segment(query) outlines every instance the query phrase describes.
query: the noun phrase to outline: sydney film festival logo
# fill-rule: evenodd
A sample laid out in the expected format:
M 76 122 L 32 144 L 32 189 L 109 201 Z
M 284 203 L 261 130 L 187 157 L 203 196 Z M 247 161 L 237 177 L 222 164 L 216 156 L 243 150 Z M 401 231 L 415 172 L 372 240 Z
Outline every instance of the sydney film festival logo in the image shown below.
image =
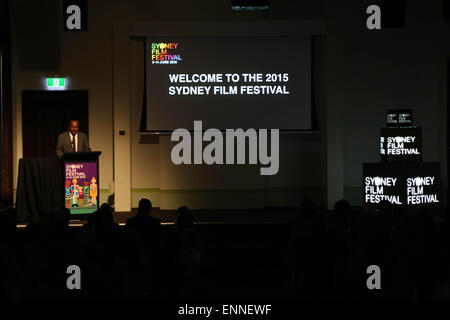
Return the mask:
M 159 43 L 151 43 L 151 56 L 152 64 L 178 64 L 178 62 L 182 60 L 181 56 L 178 52 L 179 47 L 179 43 L 175 42 L 163 42 Z

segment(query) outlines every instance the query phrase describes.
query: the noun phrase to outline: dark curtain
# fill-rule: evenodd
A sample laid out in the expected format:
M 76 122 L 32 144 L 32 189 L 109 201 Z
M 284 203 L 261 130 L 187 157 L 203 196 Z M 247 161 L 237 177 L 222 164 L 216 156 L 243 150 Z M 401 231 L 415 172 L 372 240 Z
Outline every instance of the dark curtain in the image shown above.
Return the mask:
M 450 57 L 447 58 L 447 173 L 448 177 L 447 178 L 449 182 L 450 180 L 450 161 L 449 163 L 450 155 L 450 131 L 448 128 L 450 128 Z M 450 192 L 447 187 L 447 206 L 449 206 L 450 202 Z
M 0 200 L 12 203 L 13 195 L 12 162 L 12 106 L 11 59 L 10 22 L 8 1 L 4 0 L 0 0 L 0 148 L 1 152 L 0 161 L 0 187 Z
M 42 217 L 48 216 L 53 214 L 62 212 L 64 205 L 64 193 L 62 164 L 56 157 L 48 159 L 20 159 L 19 164 L 19 171 L 16 202 L 17 216 L 17 221 L 31 223 L 36 223 Z
M 55 151 L 58 134 L 67 130 L 68 122 L 72 119 L 78 119 L 80 127 L 79 130 L 89 135 L 88 128 L 88 91 L 22 91 L 22 123 L 23 145 L 23 159 L 38 158 L 51 158 L 56 156 Z

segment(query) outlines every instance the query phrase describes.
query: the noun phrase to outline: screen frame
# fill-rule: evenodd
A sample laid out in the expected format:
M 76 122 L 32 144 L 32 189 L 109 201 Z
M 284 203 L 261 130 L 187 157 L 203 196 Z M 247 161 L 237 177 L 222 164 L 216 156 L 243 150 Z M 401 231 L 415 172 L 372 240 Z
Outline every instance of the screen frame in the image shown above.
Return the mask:
M 310 36 L 311 40 L 310 51 L 311 70 L 310 74 L 311 80 L 311 117 L 310 121 L 311 125 L 311 129 L 280 129 L 280 133 L 316 133 L 320 132 L 318 125 L 317 106 L 315 105 L 314 90 L 314 45 L 313 47 L 314 36 L 322 36 L 326 35 L 326 23 L 320 20 L 304 21 L 297 21 L 293 20 L 279 21 L 276 20 L 272 21 L 227 21 L 219 22 L 215 21 L 195 22 L 165 22 L 161 21 L 140 23 L 135 23 L 133 29 L 131 37 L 144 40 L 144 68 L 147 69 L 146 48 L 145 39 L 149 37 L 272 37 L 281 36 L 285 37 L 306 36 Z M 144 80 L 144 91 L 143 104 L 139 129 L 139 134 L 154 135 L 169 135 L 175 130 L 147 130 L 147 104 L 146 90 L 147 84 L 147 76 L 145 73 Z M 226 129 L 217 128 L 224 134 Z M 188 132 L 192 133 L 195 131 L 191 129 Z

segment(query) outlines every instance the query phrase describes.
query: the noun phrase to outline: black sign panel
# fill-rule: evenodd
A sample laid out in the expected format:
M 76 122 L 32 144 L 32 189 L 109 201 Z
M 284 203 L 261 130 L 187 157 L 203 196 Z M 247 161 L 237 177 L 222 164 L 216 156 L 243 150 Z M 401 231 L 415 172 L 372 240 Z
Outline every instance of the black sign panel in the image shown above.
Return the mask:
M 63 19 L 64 31 L 87 31 L 88 27 L 88 7 L 87 0 L 63 0 Z
M 380 150 L 381 162 L 387 163 L 406 162 L 418 162 L 422 161 L 422 132 L 421 127 L 414 127 L 412 128 L 381 128 L 380 133 Z
M 392 110 L 387 110 L 386 115 L 387 127 L 407 127 L 412 126 L 413 120 L 412 113 L 412 109 L 390 109 Z
M 363 176 L 364 204 L 368 206 L 377 206 L 381 201 L 385 200 L 397 205 L 416 206 L 439 206 L 441 198 L 440 191 L 440 164 L 435 162 L 430 163 L 417 163 L 395 164 L 363 163 Z

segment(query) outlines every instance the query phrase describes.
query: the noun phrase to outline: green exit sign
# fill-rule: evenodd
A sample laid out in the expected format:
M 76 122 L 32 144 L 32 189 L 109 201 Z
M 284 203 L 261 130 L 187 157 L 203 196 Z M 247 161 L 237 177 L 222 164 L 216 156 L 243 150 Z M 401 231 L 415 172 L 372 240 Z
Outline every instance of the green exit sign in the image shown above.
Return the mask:
M 64 88 L 65 86 L 65 78 L 47 78 L 47 87 L 50 88 Z

